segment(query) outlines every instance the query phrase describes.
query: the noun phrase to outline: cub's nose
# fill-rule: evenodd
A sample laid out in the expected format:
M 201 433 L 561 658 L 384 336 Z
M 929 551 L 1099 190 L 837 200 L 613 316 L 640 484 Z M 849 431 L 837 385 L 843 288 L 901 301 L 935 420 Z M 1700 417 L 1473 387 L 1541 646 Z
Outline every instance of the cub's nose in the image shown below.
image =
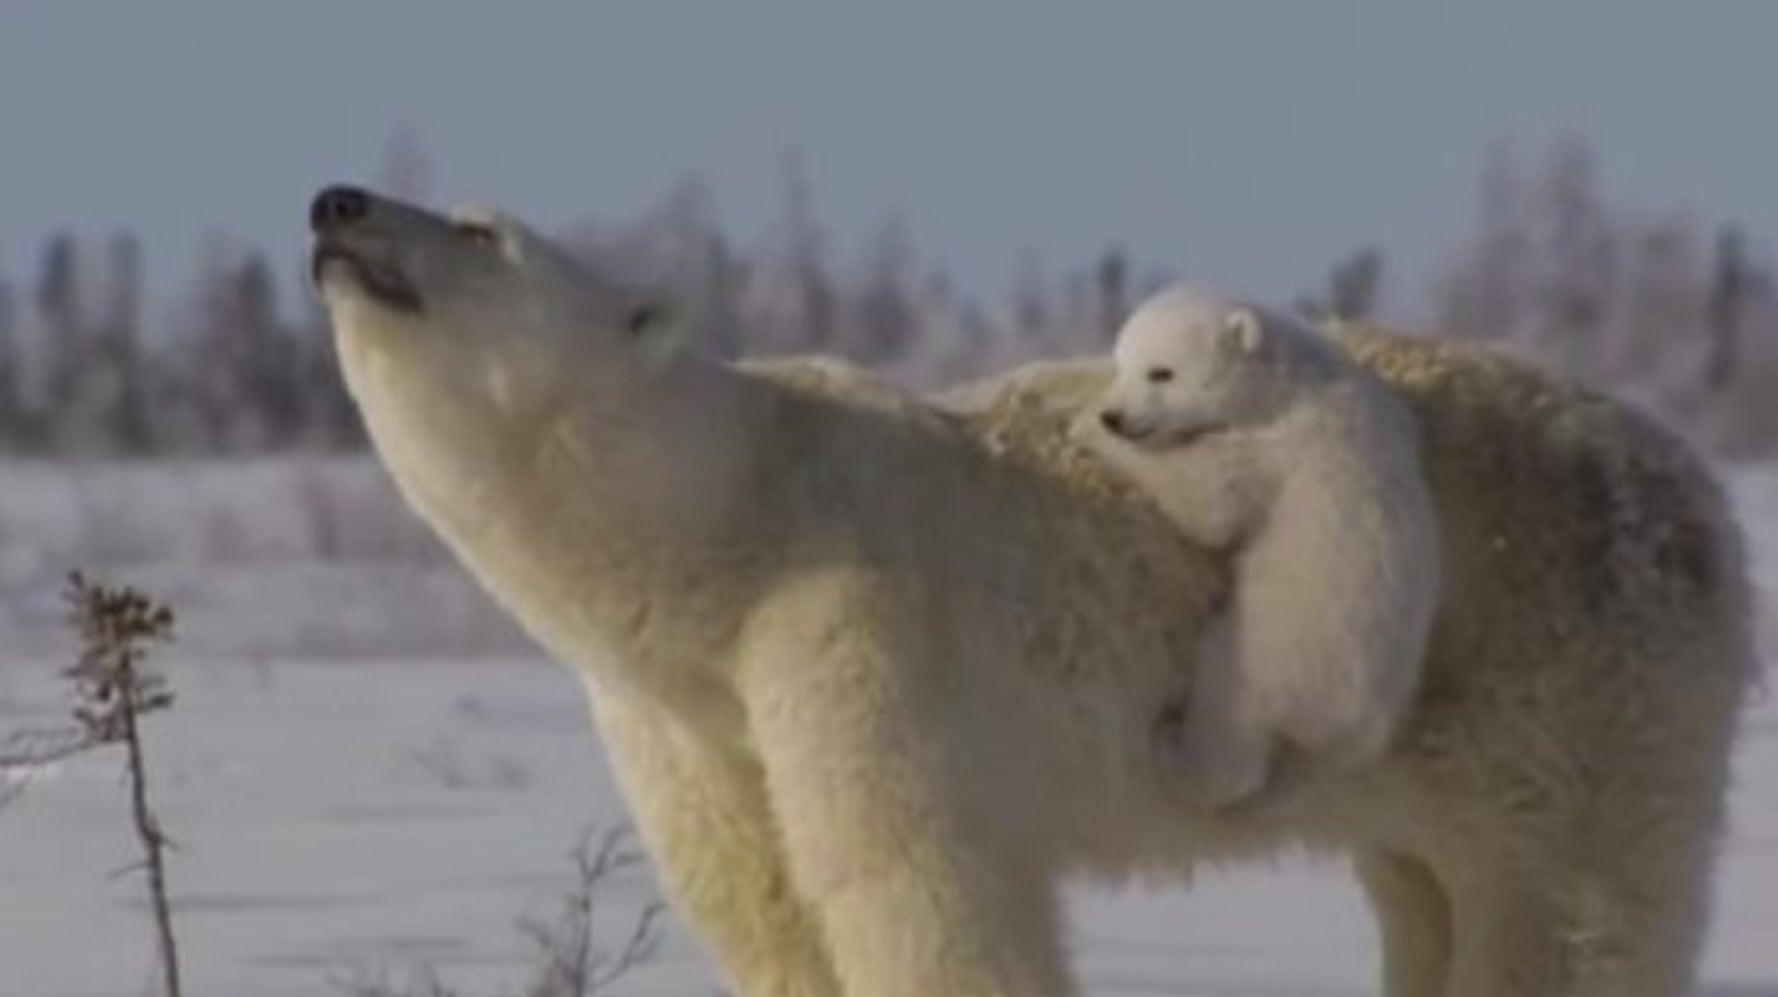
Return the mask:
M 335 185 L 323 189 L 314 198 L 310 207 L 310 223 L 312 231 L 319 233 L 344 228 L 357 222 L 369 214 L 371 202 L 369 193 L 355 186 Z
M 1122 434 L 1126 424 L 1123 414 L 1115 409 L 1105 409 L 1099 415 L 1099 421 L 1105 429 L 1115 434 Z

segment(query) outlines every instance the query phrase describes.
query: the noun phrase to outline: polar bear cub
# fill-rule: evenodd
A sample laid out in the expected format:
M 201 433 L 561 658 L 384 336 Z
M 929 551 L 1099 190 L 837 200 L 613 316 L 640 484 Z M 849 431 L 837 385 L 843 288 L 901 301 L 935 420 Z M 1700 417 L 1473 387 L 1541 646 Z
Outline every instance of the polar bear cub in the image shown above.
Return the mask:
M 1146 490 L 1164 513 L 1195 540 L 1237 552 L 1232 605 L 1204 639 L 1184 711 L 1156 728 L 1162 772 L 1184 771 L 1200 803 L 1214 807 L 1279 798 L 1320 772 L 1370 761 L 1385 750 L 1410 703 L 1441 592 L 1443 561 L 1439 520 L 1420 462 L 1418 421 L 1391 391 L 1308 324 L 1197 284 L 1179 283 L 1143 301 L 1119 331 L 1113 353 L 1117 373 L 1102 402 L 1081 415 L 1074 432 L 1094 450 Z

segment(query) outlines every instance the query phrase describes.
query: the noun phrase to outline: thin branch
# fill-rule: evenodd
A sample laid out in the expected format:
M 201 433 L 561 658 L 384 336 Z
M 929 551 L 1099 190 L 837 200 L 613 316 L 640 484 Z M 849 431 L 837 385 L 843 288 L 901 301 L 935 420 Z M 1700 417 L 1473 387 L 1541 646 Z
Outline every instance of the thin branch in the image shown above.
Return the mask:
M 161 677 L 141 671 L 147 642 L 171 640 L 174 614 L 130 587 L 114 589 L 89 583 L 77 573 L 70 577 L 66 598 L 71 607 L 70 620 L 82 637 L 83 645 L 77 662 L 64 672 L 74 684 L 77 700 L 72 715 L 79 725 L 74 737 L 58 745 L 65 750 L 85 750 L 72 747 L 120 743 L 125 747 L 132 825 L 143 851 L 141 866 L 146 872 L 165 997 L 181 997 L 176 941 L 168 892 L 165 855 L 170 843 L 149 803 L 147 760 L 141 720 L 146 714 L 169 708 L 174 700 Z
M 517 930 L 537 950 L 535 975 L 522 992 L 527 997 L 598 997 L 626 974 L 649 961 L 657 951 L 665 905 L 656 900 L 641 911 L 621 946 L 612 952 L 599 945 L 594 923 L 597 901 L 614 875 L 643 861 L 643 853 L 628 845 L 625 828 L 606 830 L 595 848 L 593 828 L 586 828 L 571 855 L 578 879 L 563 901 L 561 912 L 554 921 L 528 917 L 519 919 Z M 422 965 L 400 984 L 361 972 L 350 977 L 329 979 L 334 989 L 348 997 L 458 997 L 458 992 L 442 983 L 429 967 Z
M 13 732 L 0 739 L 0 772 L 8 775 L 7 781 L 0 785 L 0 808 L 17 798 L 47 767 L 105 744 L 84 728 L 71 727 L 62 729 L 19 731 Z
M 653 901 L 646 907 L 638 918 L 629 937 L 607 969 L 601 972 L 595 972 L 585 993 L 591 995 L 603 989 L 625 973 L 653 958 L 659 946 L 658 920 L 666 911 L 665 905 L 659 901 Z

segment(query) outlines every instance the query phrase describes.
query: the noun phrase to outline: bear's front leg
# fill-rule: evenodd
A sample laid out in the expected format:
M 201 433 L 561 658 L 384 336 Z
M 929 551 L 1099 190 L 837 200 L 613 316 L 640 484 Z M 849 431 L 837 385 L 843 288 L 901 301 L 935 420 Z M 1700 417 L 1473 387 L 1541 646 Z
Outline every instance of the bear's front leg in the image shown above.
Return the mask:
M 900 680 L 907 678 L 874 649 L 823 636 L 819 624 L 807 629 L 814 654 L 786 653 L 752 671 L 744 688 L 752 730 L 765 770 L 773 812 L 782 832 L 795 887 L 816 913 L 846 997 L 1065 997 L 1073 991 L 1060 942 L 1054 879 L 1030 843 L 996 828 L 1009 823 L 984 796 L 961 788 L 985 783 L 962 770 L 973 761 L 966 741 L 972 721 L 948 707 L 912 702 Z
M 842 997 L 810 912 L 791 890 L 778 836 L 770 821 L 762 772 L 755 761 L 696 739 L 675 720 L 641 704 L 609 702 L 594 696 L 593 711 L 611 762 L 650 858 L 675 908 L 696 935 L 714 953 L 736 997 Z

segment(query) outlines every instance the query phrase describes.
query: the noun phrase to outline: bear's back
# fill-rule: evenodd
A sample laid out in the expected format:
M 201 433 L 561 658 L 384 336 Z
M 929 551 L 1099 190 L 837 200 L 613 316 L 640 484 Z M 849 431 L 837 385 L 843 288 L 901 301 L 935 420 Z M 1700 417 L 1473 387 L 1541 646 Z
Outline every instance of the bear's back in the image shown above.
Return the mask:
M 1675 435 L 1620 401 L 1505 356 L 1445 340 L 1337 323 L 1327 330 L 1331 340 L 1391 389 L 1415 415 L 1421 429 L 1423 469 L 1442 518 L 1447 583 L 1424 674 L 1421 719 L 1467 712 L 1476 699 L 1508 703 L 1516 690 L 1546 690 L 1556 680 L 1610 703 L 1622 682 L 1707 683 L 1723 710 L 1732 710 L 1753 663 L 1743 654 L 1750 601 L 1739 539 L 1722 489 L 1696 454 Z M 1105 388 L 1113 369 L 1102 356 L 1037 363 L 933 394 L 929 401 L 965 422 L 983 445 L 1081 492 L 1117 491 L 1111 471 L 1066 441 L 1066 422 Z

